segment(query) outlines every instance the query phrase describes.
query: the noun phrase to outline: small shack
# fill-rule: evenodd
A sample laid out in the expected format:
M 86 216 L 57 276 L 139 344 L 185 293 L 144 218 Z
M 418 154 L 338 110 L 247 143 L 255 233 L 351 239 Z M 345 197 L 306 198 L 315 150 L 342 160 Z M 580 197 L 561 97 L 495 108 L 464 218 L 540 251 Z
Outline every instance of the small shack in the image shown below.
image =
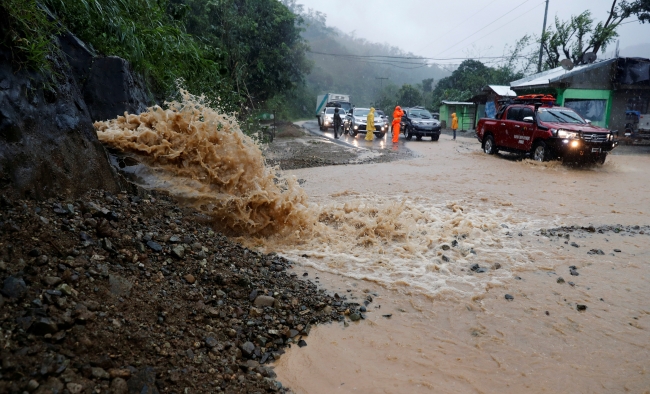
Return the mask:
M 495 118 L 498 106 L 498 101 L 505 98 L 513 98 L 518 95 L 508 86 L 494 85 L 488 85 L 483 88 L 480 93 L 477 94 L 470 99 L 476 106 L 476 116 L 474 122 L 475 127 L 481 117 Z
M 476 112 L 475 104 L 472 102 L 442 101 L 439 111 L 442 129 L 451 127 L 452 118 L 451 117 L 452 113 L 456 113 L 458 120 L 458 130 L 464 131 L 473 129 Z
M 560 67 L 511 82 L 510 88 L 520 94 L 542 93 L 555 95 L 557 104 L 571 108 L 596 125 L 618 131 L 622 134 L 628 122 L 625 115 L 630 111 L 637 111 L 641 114 L 650 114 L 650 59 L 636 58 L 613 58 L 589 64 L 575 66 L 570 70 L 566 70 Z

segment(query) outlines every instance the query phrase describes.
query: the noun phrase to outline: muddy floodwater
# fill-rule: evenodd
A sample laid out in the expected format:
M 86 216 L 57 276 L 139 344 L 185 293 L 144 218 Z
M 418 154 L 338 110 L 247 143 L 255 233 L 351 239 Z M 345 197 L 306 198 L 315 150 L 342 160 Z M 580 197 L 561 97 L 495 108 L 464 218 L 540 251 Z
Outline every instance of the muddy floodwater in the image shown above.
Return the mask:
M 392 207 L 399 207 L 393 228 L 402 231 L 398 237 L 363 238 L 365 233 L 341 230 L 351 221 L 336 210 L 326 238 L 293 246 L 280 243 L 275 249 L 297 261 L 296 273 L 360 304 L 371 296 L 365 320 L 316 327 L 306 339 L 307 347 L 294 347 L 274 365 L 281 382 L 299 393 L 650 393 L 650 156 L 644 154 L 611 155 L 604 166 L 572 168 L 557 162 L 541 163 L 483 154 L 477 141 L 466 137 L 454 142 L 444 134 L 438 143 L 410 141 L 405 145 L 419 156 L 415 159 L 364 165 L 344 165 L 293 170 L 288 173 L 306 181 L 302 186 L 312 204 L 368 216 L 355 227 L 365 227 L 371 218 L 375 234 L 383 215 L 390 215 Z

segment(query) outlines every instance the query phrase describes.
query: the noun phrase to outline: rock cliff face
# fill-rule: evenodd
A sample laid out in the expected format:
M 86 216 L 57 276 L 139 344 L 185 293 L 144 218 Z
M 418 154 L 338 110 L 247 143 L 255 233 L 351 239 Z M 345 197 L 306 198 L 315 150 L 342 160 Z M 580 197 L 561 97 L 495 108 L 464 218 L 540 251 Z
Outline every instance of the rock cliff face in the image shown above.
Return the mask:
M 56 75 L 54 82 L 47 84 L 47 77 L 35 74 L 23 69 L 19 70 L 12 64 L 10 53 L 0 49 L 0 190 L 15 197 L 42 199 L 54 196 L 77 196 L 91 189 L 101 189 L 117 192 L 126 187 L 109 163 L 105 149 L 98 140 L 92 122 L 117 117 L 125 112 L 138 113 L 147 107 L 147 96 L 143 81 L 131 73 L 129 65 L 125 60 L 114 57 L 98 57 L 70 33 L 60 36 L 61 53 L 52 61 Z

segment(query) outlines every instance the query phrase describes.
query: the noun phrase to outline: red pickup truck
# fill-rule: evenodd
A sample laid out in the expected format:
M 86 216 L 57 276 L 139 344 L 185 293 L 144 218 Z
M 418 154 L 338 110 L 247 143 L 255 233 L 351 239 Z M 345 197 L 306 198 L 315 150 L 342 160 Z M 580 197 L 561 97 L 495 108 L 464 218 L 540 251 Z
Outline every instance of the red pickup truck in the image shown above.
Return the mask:
M 480 119 L 476 128 L 478 139 L 485 153 L 494 154 L 500 150 L 515 153 L 529 153 L 533 160 L 544 161 L 560 158 L 575 161 L 590 161 L 600 163 L 604 163 L 608 153 L 618 145 L 613 135 L 609 130 L 593 125 L 571 109 L 557 106 L 547 100 L 543 102 L 534 102 L 530 100 L 516 100 L 501 107 L 495 119 L 489 118 Z

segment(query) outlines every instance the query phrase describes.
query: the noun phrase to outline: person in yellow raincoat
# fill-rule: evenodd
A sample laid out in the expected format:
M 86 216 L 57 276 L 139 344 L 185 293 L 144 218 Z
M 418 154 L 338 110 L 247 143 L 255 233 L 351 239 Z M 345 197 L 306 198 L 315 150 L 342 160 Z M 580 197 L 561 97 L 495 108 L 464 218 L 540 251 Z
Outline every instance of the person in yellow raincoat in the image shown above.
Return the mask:
M 458 128 L 458 119 L 456 113 L 452 113 L 452 119 L 451 126 L 453 133 L 453 140 L 456 140 L 456 131 Z
M 367 131 L 366 135 L 365 140 L 370 141 L 374 140 L 374 133 L 375 129 L 374 122 L 374 115 L 375 109 L 371 107 L 367 117 L 366 129 Z
M 400 106 L 396 106 L 396 107 L 393 113 L 392 128 L 392 142 L 394 143 L 398 143 L 399 141 L 400 126 L 402 115 L 403 117 L 404 113 Z

